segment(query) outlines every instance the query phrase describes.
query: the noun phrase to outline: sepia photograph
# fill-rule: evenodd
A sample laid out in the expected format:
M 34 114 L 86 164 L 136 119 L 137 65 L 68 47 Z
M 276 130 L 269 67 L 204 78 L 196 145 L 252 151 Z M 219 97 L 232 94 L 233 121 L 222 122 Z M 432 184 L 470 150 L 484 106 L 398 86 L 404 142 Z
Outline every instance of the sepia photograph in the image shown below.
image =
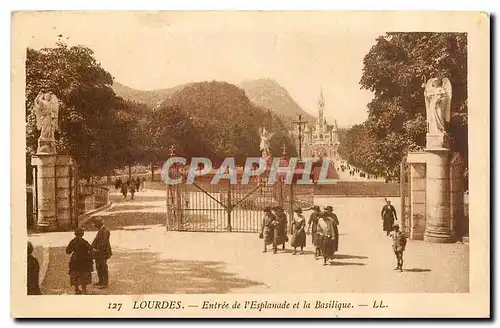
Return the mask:
M 21 12 L 12 13 L 12 176 L 23 183 L 13 186 L 12 249 L 11 269 L 13 313 L 22 316 L 86 316 L 85 308 L 96 316 L 187 316 L 364 317 L 489 316 L 489 16 L 480 13 L 338 12 Z M 45 302 L 63 305 L 58 309 L 21 309 L 23 303 L 38 304 Z M 419 299 L 429 301 L 418 314 L 405 304 Z M 454 303 L 440 308 L 439 297 L 450 297 Z

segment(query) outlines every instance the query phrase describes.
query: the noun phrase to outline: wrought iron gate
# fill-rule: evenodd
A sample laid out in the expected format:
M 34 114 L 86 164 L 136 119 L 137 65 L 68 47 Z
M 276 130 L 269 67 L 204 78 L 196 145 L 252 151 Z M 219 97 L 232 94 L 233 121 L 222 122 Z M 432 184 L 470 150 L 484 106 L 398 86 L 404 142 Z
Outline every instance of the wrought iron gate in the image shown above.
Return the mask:
M 273 184 L 268 184 L 265 178 L 254 177 L 246 184 L 232 184 L 228 181 L 222 181 L 218 184 L 211 184 L 209 179 L 198 179 L 192 184 L 166 185 L 166 199 L 167 213 L 166 224 L 167 230 L 176 231 L 242 232 L 258 232 L 261 228 L 261 223 L 264 216 L 263 209 L 268 206 L 282 206 L 287 213 L 289 218 L 293 219 L 293 209 L 298 207 L 305 208 L 313 205 L 313 195 L 312 186 L 299 186 L 292 184 L 286 184 L 280 179 Z

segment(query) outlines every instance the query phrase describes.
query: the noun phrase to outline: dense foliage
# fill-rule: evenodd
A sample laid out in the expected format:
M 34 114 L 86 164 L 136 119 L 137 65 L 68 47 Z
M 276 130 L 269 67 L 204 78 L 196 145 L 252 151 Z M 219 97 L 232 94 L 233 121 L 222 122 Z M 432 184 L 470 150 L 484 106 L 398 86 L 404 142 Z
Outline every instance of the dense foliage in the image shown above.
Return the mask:
M 259 143 L 259 128 L 263 126 L 276 133 L 271 141 L 272 152 L 276 157 L 282 153 L 281 148 L 285 143 L 289 155 L 295 155 L 296 151 L 292 141 L 282 122 L 274 113 L 255 106 L 247 97 L 244 91 L 233 85 L 222 82 L 203 82 L 186 85 L 154 108 L 146 104 L 122 99 L 112 90 L 113 78 L 95 59 L 91 49 L 81 46 L 69 47 L 61 42 L 57 47 L 38 50 L 28 49 L 26 63 L 26 136 L 27 182 L 31 182 L 30 158 L 36 151 L 39 133 L 33 108 L 34 99 L 40 91 L 53 92 L 60 101 L 59 118 L 59 131 L 55 134 L 58 154 L 68 154 L 74 157 L 78 165 L 80 177 L 100 176 L 112 174 L 113 170 L 136 164 L 163 163 L 169 156 L 171 146 L 175 146 L 177 155 L 188 157 L 197 156 L 209 157 L 216 165 L 226 156 L 235 156 L 237 163 L 243 164 L 247 156 L 260 156 Z
M 340 150 L 344 158 L 366 171 L 384 176 L 390 179 L 397 179 L 399 175 L 399 164 L 408 151 L 422 150 L 425 146 L 426 118 L 422 82 L 433 77 L 446 77 L 450 79 L 453 90 L 451 109 L 452 115 L 449 131 L 452 138 L 452 150 L 460 152 L 466 164 L 468 143 L 467 132 L 467 35 L 463 33 L 406 33 L 396 32 L 387 34 L 378 38 L 376 43 L 365 57 L 363 62 L 364 66 L 360 83 L 362 87 L 374 92 L 374 98 L 368 105 L 368 118 L 363 124 L 355 126 L 346 134 Z
M 71 154 L 78 163 L 80 176 L 102 175 L 110 172 L 115 167 L 122 164 L 126 159 L 131 141 L 130 134 L 134 126 L 133 113 L 136 109 L 130 107 L 131 104 L 116 96 L 111 87 L 113 80 L 111 75 L 101 67 L 94 57 L 91 49 L 81 46 L 69 47 L 60 42 L 57 47 L 38 50 L 27 49 L 26 68 L 26 146 L 27 158 L 36 152 L 38 136 L 40 132 L 36 128 L 36 118 L 33 108 L 34 100 L 40 91 L 53 92 L 60 101 L 59 118 L 59 130 L 56 136 L 58 154 Z

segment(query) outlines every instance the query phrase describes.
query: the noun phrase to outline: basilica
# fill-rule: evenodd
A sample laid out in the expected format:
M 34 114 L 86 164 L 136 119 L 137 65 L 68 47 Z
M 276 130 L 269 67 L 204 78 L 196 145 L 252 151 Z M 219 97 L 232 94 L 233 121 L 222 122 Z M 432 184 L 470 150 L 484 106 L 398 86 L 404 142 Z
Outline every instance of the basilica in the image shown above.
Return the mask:
M 302 132 L 302 158 L 313 157 L 320 157 L 335 161 L 339 159 L 339 155 L 338 150 L 339 144 L 338 129 L 336 119 L 333 125 L 329 125 L 324 117 L 324 109 L 325 103 L 322 90 L 321 89 L 318 105 L 318 117 L 316 121 L 305 125 Z M 299 133 L 298 126 L 293 133 L 297 142 L 297 149 L 298 147 Z

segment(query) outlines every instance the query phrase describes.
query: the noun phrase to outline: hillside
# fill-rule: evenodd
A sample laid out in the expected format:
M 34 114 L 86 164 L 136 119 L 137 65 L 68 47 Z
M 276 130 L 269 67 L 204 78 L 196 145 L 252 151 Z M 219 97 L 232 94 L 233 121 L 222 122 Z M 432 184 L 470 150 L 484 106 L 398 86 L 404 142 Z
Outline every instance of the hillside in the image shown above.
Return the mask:
M 301 114 L 303 119 L 310 122 L 314 121 L 315 118 L 310 114 L 306 112 L 295 102 L 286 89 L 277 82 L 271 79 L 259 79 L 255 80 L 244 81 L 240 86 L 245 92 L 248 98 L 256 105 L 271 110 L 280 116 L 286 123 L 291 124 L 292 121 L 297 119 L 297 115 Z
M 147 91 L 134 89 L 126 86 L 116 81 L 115 80 L 112 87 L 116 95 L 121 97 L 124 99 L 143 103 L 151 107 L 156 107 L 162 102 L 166 99 L 171 97 L 175 92 L 180 90 L 189 85 L 190 84 L 179 85 L 171 88 L 152 90 Z
M 247 156 L 260 156 L 259 143 L 259 128 L 264 126 L 275 134 L 271 140 L 271 152 L 278 157 L 281 153 L 281 147 L 285 144 L 288 150 L 289 154 L 293 155 L 297 152 L 282 121 L 272 111 L 260 108 L 250 101 L 243 90 L 234 85 L 224 82 L 213 81 L 194 83 L 181 89 L 168 98 L 159 106 L 159 110 L 171 108 L 180 109 L 193 124 L 191 133 L 196 141 L 190 146 L 190 155 L 205 156 L 217 161 L 229 156 L 235 157 L 236 161 L 243 164 Z

